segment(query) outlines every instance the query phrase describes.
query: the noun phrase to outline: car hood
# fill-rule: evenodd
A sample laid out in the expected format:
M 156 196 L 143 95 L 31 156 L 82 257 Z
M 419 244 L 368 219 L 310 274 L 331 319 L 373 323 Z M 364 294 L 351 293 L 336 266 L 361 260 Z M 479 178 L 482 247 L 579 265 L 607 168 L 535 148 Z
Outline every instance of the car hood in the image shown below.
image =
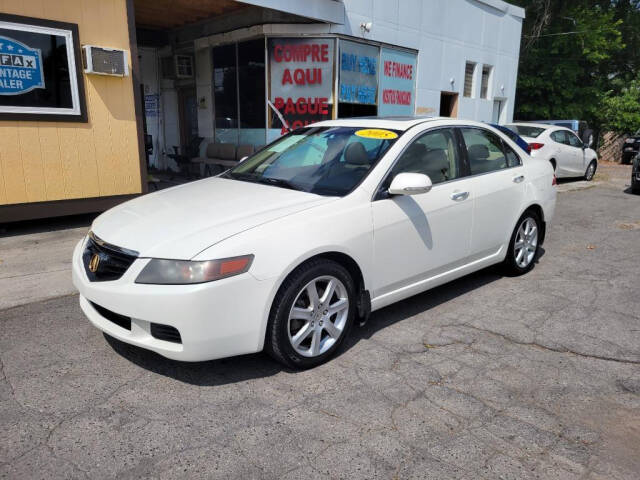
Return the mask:
M 205 249 L 221 241 L 248 229 L 309 208 L 336 200 L 336 197 L 329 197 L 266 185 L 220 178 L 216 177 L 198 181 L 139 197 L 115 207 L 100 215 L 92 224 L 92 232 L 106 242 L 121 247 L 137 251 L 143 257 L 190 259 Z

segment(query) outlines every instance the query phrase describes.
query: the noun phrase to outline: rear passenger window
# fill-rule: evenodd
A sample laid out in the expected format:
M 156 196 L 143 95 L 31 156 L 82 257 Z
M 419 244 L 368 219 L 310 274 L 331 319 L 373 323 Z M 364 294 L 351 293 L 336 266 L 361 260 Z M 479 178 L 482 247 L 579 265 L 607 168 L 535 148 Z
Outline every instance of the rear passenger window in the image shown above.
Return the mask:
M 460 177 L 458 168 L 456 144 L 452 130 L 447 128 L 430 131 L 424 134 L 407 147 L 398 160 L 387 180 L 389 184 L 395 175 L 406 172 L 413 173 L 421 173 L 429 176 L 433 184 L 440 183 Z
M 550 136 L 555 142 L 567 145 L 569 145 L 569 141 L 565 131 L 561 130 L 550 133 Z
M 515 152 L 506 142 L 502 142 L 503 148 L 506 156 L 507 162 L 507 167 L 513 167 L 521 165 L 521 160 L 519 156 Z
M 480 174 L 507 168 L 509 164 L 503 149 L 503 143 L 500 138 L 491 132 L 477 128 L 462 128 L 461 131 L 466 147 L 470 170 L 472 175 Z
M 583 143 L 574 133 L 570 132 L 565 132 L 568 138 L 569 142 L 570 145 L 574 147 L 581 148 L 582 148 L 583 144 Z

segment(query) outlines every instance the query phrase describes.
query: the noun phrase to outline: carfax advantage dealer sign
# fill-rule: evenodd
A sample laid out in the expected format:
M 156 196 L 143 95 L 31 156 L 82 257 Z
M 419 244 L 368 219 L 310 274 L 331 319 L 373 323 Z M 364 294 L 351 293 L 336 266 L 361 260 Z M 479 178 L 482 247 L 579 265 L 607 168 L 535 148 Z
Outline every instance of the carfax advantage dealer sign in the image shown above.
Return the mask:
M 0 13 L 0 120 L 70 121 L 83 122 L 87 121 L 78 33 L 77 24 L 4 14 Z
M 7 37 L 0 36 L 0 95 L 16 95 L 28 92 L 37 88 L 45 88 L 45 84 L 42 67 L 42 57 L 40 49 L 31 49 L 22 43 Z

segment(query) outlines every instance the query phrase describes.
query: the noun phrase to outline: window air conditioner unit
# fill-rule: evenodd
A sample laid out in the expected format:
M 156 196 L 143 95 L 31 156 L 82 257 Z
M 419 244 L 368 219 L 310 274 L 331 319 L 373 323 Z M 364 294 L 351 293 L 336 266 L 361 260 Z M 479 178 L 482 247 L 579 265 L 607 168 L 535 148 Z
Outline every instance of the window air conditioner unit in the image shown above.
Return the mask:
M 83 46 L 83 57 L 85 65 L 85 73 L 94 74 L 118 76 L 128 76 L 129 72 L 126 54 L 127 50 L 114 49 L 89 45 Z

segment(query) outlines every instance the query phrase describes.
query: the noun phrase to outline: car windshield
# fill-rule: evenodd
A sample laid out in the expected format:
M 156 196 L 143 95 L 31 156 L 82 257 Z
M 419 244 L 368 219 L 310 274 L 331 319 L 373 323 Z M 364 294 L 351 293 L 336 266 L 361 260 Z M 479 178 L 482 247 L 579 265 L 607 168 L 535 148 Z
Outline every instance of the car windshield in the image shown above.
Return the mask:
M 223 175 L 225 178 L 266 184 L 324 195 L 343 196 L 349 193 L 368 173 L 399 136 L 399 132 L 391 130 L 356 127 L 334 126 L 336 127 L 310 127 L 297 130 L 272 143 Z
M 538 137 L 546 128 L 524 125 L 520 125 L 510 124 L 505 126 L 519 135 L 534 138 Z

